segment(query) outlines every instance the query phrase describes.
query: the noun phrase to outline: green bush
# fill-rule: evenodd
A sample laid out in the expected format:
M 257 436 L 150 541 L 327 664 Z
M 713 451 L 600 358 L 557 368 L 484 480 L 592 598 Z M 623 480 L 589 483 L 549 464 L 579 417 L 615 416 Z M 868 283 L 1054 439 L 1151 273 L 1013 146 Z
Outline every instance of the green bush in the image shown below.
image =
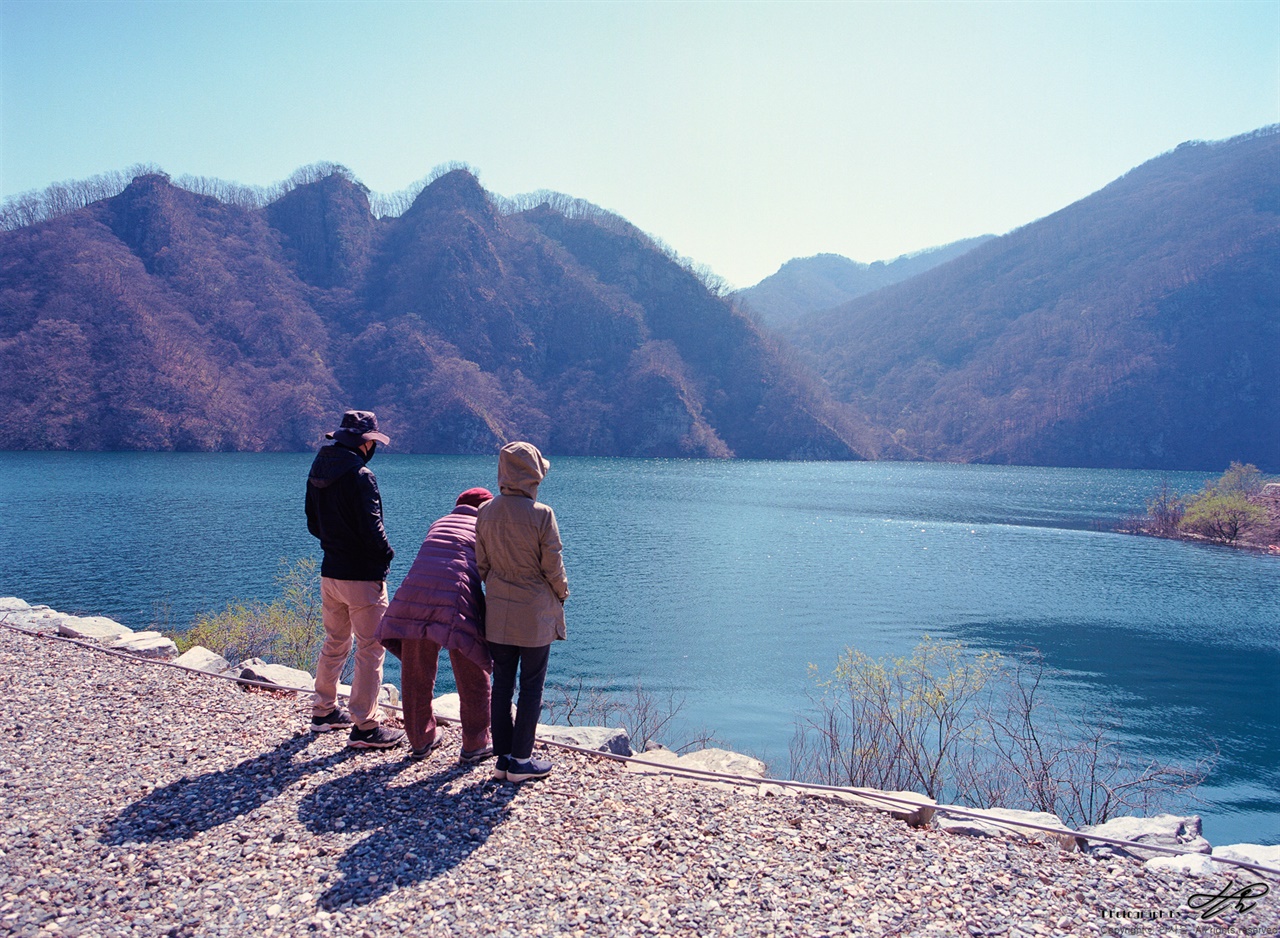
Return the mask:
M 200 644 L 235 664 L 247 658 L 256 657 L 303 670 L 309 670 L 314 666 L 324 637 L 317 565 L 314 559 L 303 558 L 293 562 L 281 560 L 281 570 L 276 579 L 282 594 L 269 603 L 232 601 L 222 612 L 203 614 L 197 617 L 189 629 L 172 636 L 181 651 Z
M 1261 506 L 1250 503 L 1244 494 L 1237 492 L 1222 494 L 1207 490 L 1188 504 L 1180 526 L 1183 530 L 1228 543 L 1234 542 L 1250 525 L 1264 523 L 1267 519 L 1267 512 Z
M 1223 495 L 1237 494 L 1243 496 L 1253 496 L 1261 492 L 1264 484 L 1264 476 L 1254 464 L 1242 464 L 1234 460 L 1227 471 L 1215 482 L 1209 487 L 1214 494 Z

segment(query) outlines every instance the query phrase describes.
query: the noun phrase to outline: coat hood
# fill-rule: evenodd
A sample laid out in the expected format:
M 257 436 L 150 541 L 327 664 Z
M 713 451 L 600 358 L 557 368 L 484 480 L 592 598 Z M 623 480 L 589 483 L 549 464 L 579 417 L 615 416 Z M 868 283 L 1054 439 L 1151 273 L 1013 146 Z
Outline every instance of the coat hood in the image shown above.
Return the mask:
M 507 444 L 500 449 L 498 472 L 500 491 L 506 495 L 519 495 L 536 500 L 537 488 L 549 470 L 550 464 L 535 446 L 526 442 L 513 442 Z
M 326 488 L 348 472 L 357 471 L 365 465 L 365 461 L 357 451 L 338 444 L 330 444 L 322 447 L 317 453 L 309 474 L 309 483 L 319 488 Z

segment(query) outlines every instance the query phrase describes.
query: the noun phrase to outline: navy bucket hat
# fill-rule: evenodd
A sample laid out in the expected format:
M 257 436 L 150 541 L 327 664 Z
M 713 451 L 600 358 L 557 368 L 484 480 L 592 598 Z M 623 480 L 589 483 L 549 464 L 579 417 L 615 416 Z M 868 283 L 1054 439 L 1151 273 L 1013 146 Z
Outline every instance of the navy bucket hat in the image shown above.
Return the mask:
M 390 438 L 378 431 L 378 424 L 375 412 L 368 411 L 348 410 L 343 415 L 339 429 L 326 435 L 326 439 L 332 439 L 349 446 L 358 447 L 363 441 L 375 441 L 389 446 Z

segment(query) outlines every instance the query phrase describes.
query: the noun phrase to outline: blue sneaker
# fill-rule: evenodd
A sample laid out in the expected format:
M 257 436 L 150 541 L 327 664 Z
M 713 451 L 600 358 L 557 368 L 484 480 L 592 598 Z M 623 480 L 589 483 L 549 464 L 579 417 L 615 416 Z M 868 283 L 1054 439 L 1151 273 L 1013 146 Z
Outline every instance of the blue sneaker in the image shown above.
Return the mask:
M 515 783 L 519 783 L 527 780 L 543 778 L 550 774 L 553 767 L 551 762 L 532 758 L 525 760 L 510 759 L 506 768 L 506 780 Z
M 507 770 L 510 763 L 510 759 L 508 755 L 499 755 L 496 760 L 492 777 L 497 780 L 505 780 L 507 777 Z

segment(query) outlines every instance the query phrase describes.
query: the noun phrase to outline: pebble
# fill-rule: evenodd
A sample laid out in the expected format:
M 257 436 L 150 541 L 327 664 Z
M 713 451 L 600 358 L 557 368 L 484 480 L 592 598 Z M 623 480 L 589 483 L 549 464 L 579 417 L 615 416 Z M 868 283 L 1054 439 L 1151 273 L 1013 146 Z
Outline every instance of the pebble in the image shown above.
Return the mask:
M 754 788 L 722 789 L 624 771 L 618 764 L 552 748 L 538 753 L 556 763 L 550 778 L 517 786 L 491 779 L 491 767 L 458 764 L 460 737 L 453 727 L 431 759 L 409 762 L 404 750 L 357 752 L 346 748 L 344 733 L 309 734 L 309 701 L 285 694 L 244 692 L 235 685 L 0 629 L 0 934 L 22 936 L 386 935 L 843 935 L 862 936 L 1276 934 L 1280 931 L 1280 884 L 1246 911 L 1230 906 L 1207 922 L 1186 905 L 1191 893 L 1216 893 L 1241 876 L 1196 877 L 1146 870 L 1137 861 L 1096 860 L 1051 846 L 915 830 L 881 812 L 816 796 L 758 796 Z

